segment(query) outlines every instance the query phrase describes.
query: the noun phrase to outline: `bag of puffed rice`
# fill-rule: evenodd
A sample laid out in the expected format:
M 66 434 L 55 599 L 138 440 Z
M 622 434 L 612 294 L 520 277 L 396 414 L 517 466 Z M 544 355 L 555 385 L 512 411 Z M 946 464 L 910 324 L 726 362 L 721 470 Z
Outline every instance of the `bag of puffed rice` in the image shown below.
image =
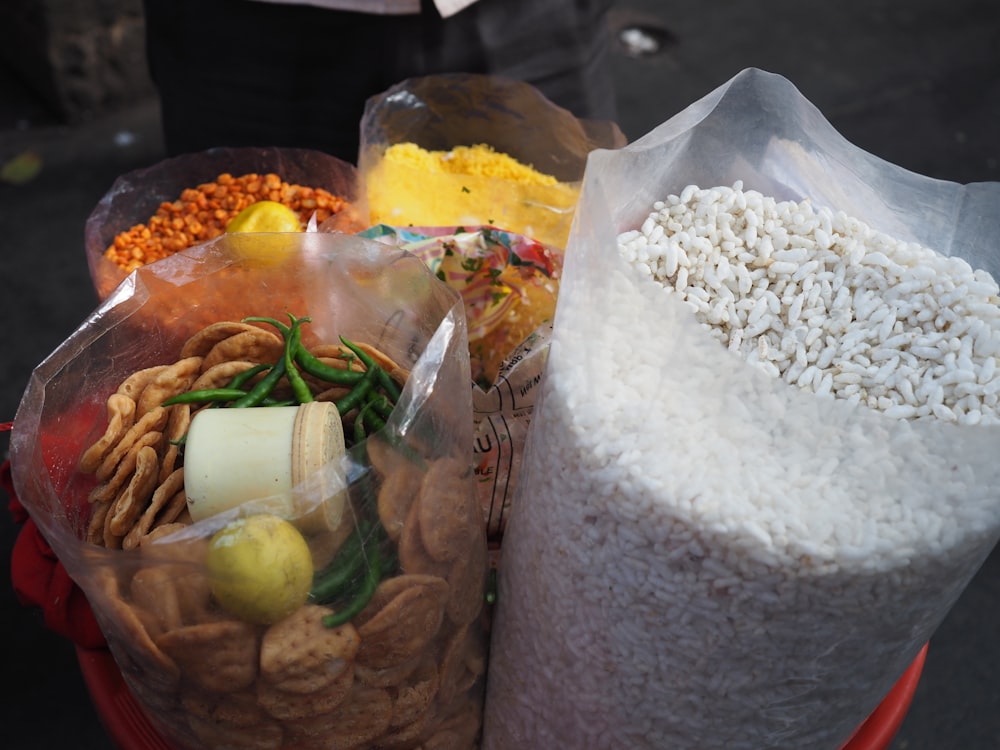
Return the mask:
M 628 147 L 591 154 L 567 254 L 551 345 L 505 540 L 492 645 L 484 738 L 487 750 L 550 748 L 735 750 L 838 748 L 847 742 L 923 647 L 1000 537 L 1000 414 L 999 183 L 961 185 L 925 178 L 884 162 L 845 141 L 787 79 L 748 69 Z
M 487 545 L 470 456 L 472 413 L 468 341 L 462 300 L 413 254 L 345 233 L 228 234 L 134 271 L 80 327 L 35 370 L 20 404 L 10 442 L 16 493 L 75 583 L 84 591 L 122 676 L 152 726 L 171 746 L 210 750 L 224 747 L 285 748 L 478 748 L 486 663 Z

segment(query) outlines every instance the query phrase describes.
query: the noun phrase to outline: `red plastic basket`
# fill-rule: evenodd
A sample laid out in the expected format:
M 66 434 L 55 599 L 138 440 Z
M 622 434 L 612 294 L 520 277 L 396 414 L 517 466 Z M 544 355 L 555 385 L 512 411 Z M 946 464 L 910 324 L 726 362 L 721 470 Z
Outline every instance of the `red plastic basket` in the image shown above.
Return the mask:
M 124 681 L 110 652 L 104 649 L 93 650 L 78 648 L 77 653 L 82 672 L 97 711 L 115 746 L 121 750 L 176 750 L 156 732 L 136 703 Z M 840 750 L 887 750 L 903 721 L 910 705 L 924 665 L 927 649 L 926 644 L 883 701 Z

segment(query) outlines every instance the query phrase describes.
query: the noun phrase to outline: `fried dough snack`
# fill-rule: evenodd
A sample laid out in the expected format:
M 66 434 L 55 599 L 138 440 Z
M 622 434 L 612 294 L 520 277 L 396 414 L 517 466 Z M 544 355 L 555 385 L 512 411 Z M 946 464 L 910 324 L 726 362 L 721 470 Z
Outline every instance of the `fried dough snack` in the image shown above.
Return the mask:
M 81 455 L 80 468 L 98 479 L 88 499 L 93 510 L 87 538 L 97 545 L 134 552 L 139 564 L 105 570 L 102 588 L 118 626 L 109 638 L 130 688 L 165 735 L 193 748 L 243 747 L 261 749 L 408 748 L 461 750 L 478 747 L 486 647 L 483 588 L 486 566 L 485 533 L 475 489 L 467 481 L 467 461 L 455 456 L 421 460 L 376 432 L 365 443 L 373 483 L 365 492 L 352 485 L 351 502 L 357 516 L 364 510 L 385 527 L 385 546 L 396 561 L 359 614 L 333 628 L 323 621 L 345 605 L 309 601 L 285 619 L 268 626 L 238 620 L 215 602 L 204 561 L 207 538 L 164 539 L 172 532 L 192 524 L 184 497 L 183 452 L 177 448 L 200 404 L 161 404 L 176 394 L 223 386 L 234 376 L 280 355 L 281 337 L 255 324 L 223 322 L 207 326 L 184 343 L 177 363 L 147 368 L 128 376 L 108 399 L 106 431 Z M 327 529 L 308 538 L 316 570 L 333 558 L 345 535 Z M 375 348 L 365 346 L 365 351 L 401 383 L 408 374 Z M 335 367 L 343 349 L 333 344 L 309 347 L 316 356 Z M 321 382 L 310 382 L 316 398 L 337 398 Z

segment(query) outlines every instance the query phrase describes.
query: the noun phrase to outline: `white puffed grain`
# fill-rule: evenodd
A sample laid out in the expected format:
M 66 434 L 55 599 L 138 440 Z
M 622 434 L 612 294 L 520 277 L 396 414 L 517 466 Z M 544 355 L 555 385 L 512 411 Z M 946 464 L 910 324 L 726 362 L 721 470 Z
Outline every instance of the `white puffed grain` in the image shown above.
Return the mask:
M 915 406 L 891 412 L 918 419 L 933 412 L 921 408 L 921 394 L 933 394 L 928 406 L 946 404 L 950 420 L 959 398 L 981 399 L 962 413 L 975 411 L 980 422 L 995 423 L 1000 417 L 981 397 L 992 394 L 1000 345 L 1000 314 L 997 302 L 998 284 L 988 273 L 914 243 L 898 241 L 841 212 L 815 208 L 808 202 L 779 202 L 754 191 L 744 191 L 737 185 L 707 189 L 688 185 L 647 217 L 637 238 L 634 230 L 619 235 L 620 252 L 627 258 L 638 241 L 656 247 L 668 260 L 648 274 L 682 296 L 708 326 L 718 328 L 718 339 L 735 352 L 751 355 L 758 366 L 804 388 L 816 391 L 826 381 L 835 397 L 841 387 L 860 386 L 843 394 L 877 410 L 880 403 Z M 780 337 L 802 323 L 808 328 L 803 347 L 789 348 Z M 912 372 L 919 378 L 937 378 L 945 391 L 915 390 L 907 375 Z M 852 371 L 846 377 L 841 365 L 848 360 L 878 365 L 864 372 Z M 946 352 L 963 352 L 962 362 L 941 359 Z M 973 381 L 985 387 L 980 393 L 963 385 Z M 713 302 L 715 295 L 726 298 L 724 306 Z M 649 265 L 635 264 L 644 273 Z M 944 364 L 948 373 L 934 370 Z M 821 349 L 812 348 L 822 338 Z
M 933 623 L 982 560 L 984 539 L 998 528 L 994 473 L 950 457 L 942 444 L 917 440 L 940 421 L 997 428 L 999 319 L 993 278 L 959 261 L 880 234 L 850 216 L 760 195 L 737 186 L 704 190 L 693 185 L 656 203 L 648 233 L 623 233 L 619 250 L 632 268 L 599 280 L 600 304 L 592 296 L 564 294 L 522 473 L 522 490 L 508 528 L 490 667 L 484 749 L 578 747 L 594 750 L 680 750 L 838 747 L 886 693 L 920 644 L 913 623 Z M 647 243 L 647 258 L 661 258 L 682 232 L 686 262 L 664 276 L 662 263 L 641 261 L 637 244 Z M 654 279 L 692 311 L 654 308 L 645 275 Z M 692 314 L 711 337 L 696 338 L 683 314 Z M 809 403 L 818 419 L 790 414 L 792 404 Z M 943 308 L 939 299 L 964 285 L 966 296 Z M 737 355 L 771 378 L 752 377 Z M 752 226 L 757 236 L 753 253 L 743 244 Z M 665 318 L 636 315 L 639 304 Z

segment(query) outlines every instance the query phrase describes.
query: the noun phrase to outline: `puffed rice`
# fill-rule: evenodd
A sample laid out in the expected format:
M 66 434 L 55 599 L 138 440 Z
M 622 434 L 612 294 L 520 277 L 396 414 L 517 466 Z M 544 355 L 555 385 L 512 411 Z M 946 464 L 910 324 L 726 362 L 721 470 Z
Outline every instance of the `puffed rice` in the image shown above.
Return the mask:
M 686 301 L 706 330 L 746 360 L 798 387 L 841 397 L 903 419 L 935 418 L 966 424 L 999 424 L 997 360 L 1000 355 L 1000 311 L 997 282 L 985 271 L 972 269 L 965 261 L 913 243 L 899 241 L 843 213 L 815 207 L 808 201 L 778 201 L 737 184 L 705 189 L 692 185 L 656 204 L 639 231 L 624 232 L 617 238 L 622 257 Z
M 627 263 L 609 263 L 590 245 L 572 249 L 583 259 L 567 271 L 544 379 L 504 547 L 491 653 L 484 749 L 571 747 L 595 750 L 745 750 L 838 747 L 890 690 L 982 561 L 1000 534 L 996 461 L 998 323 L 996 282 L 962 261 L 879 233 L 855 219 L 802 203 L 781 203 L 737 186 L 708 190 L 689 186 L 617 239 Z M 662 304 L 665 289 L 693 310 L 696 326 L 682 304 Z

